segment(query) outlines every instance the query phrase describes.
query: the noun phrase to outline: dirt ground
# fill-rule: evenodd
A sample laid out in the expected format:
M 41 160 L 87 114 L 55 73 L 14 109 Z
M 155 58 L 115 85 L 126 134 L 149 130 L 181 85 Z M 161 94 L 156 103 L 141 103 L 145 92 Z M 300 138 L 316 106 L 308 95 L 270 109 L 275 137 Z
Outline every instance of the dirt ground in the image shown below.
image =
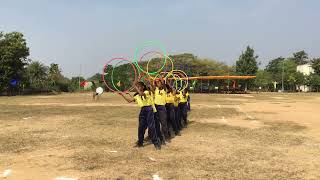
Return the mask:
M 156 151 L 151 144 L 139 149 L 133 148 L 134 143 L 137 139 L 137 119 L 139 108 L 134 104 L 128 104 L 116 94 L 103 94 L 102 98 L 97 102 L 92 101 L 90 94 L 80 94 L 66 94 L 54 96 L 48 96 L 0 97 L 0 178 L 11 180 L 56 180 L 66 178 L 72 178 L 80 180 L 125 179 L 162 179 L 301 179 L 320 179 L 320 94 L 282 94 L 276 93 L 239 95 L 203 94 L 191 94 L 192 110 L 189 115 L 190 126 L 182 131 L 182 136 L 174 138 L 170 144 L 163 146 L 161 151 Z M 1 177 L 6 170 L 10 172 L 6 177 Z

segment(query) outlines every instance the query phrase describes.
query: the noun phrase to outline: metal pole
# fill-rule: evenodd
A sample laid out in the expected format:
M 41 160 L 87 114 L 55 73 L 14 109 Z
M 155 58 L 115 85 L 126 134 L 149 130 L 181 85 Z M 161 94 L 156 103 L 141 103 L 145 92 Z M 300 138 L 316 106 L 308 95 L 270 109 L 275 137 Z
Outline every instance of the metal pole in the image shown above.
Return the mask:
M 283 59 L 282 68 L 282 88 L 281 92 L 284 92 L 284 61 Z
M 82 68 L 81 70 L 81 65 L 80 63 L 80 67 L 79 78 L 79 92 L 81 89 L 80 83 L 82 82 L 80 82 L 81 80 L 80 81 L 81 76 L 81 72 Z

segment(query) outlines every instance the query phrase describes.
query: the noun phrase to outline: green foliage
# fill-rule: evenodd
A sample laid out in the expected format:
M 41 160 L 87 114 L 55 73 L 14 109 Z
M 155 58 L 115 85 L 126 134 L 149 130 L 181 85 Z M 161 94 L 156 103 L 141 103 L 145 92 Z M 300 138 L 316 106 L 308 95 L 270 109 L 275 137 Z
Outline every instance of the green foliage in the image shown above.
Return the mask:
M 258 69 L 257 58 L 259 57 L 254 54 L 254 49 L 253 49 L 248 46 L 247 45 L 246 51 L 240 55 L 239 59 L 236 63 L 236 72 L 240 75 L 255 75 Z
M 308 54 L 304 51 L 299 51 L 295 53 L 293 53 L 293 57 L 289 58 L 290 59 L 294 61 L 297 65 L 300 65 L 308 63 Z
M 2 32 L 0 32 L 0 92 L 4 90 L 8 90 L 10 87 L 10 83 L 9 85 L 10 80 L 15 79 L 21 79 L 23 71 L 24 66 L 28 63 L 27 57 L 29 56 L 29 49 L 27 46 L 26 41 L 21 33 L 17 32 L 8 33 L 6 34 Z
M 91 77 L 86 80 L 91 81 L 92 81 L 100 83 L 101 82 L 102 74 L 98 73 L 95 74 Z
M 42 89 L 47 88 L 48 74 L 47 75 L 48 67 L 38 61 L 33 61 L 27 66 L 26 70 L 29 81 L 31 87 L 35 89 Z
M 292 59 L 285 59 L 281 57 L 278 57 L 278 58 L 271 60 L 269 63 L 266 67 L 265 71 L 269 72 L 271 74 L 272 80 L 278 82 L 280 85 L 282 82 L 282 74 L 283 76 L 285 90 L 286 89 L 294 90 L 296 85 L 301 84 L 301 81 L 304 82 L 303 77 L 302 79 L 301 73 L 297 73 L 296 69 L 297 65 Z
M 80 87 L 79 81 L 79 77 L 80 78 L 80 82 L 82 82 L 86 80 L 82 77 L 76 76 L 78 77 L 72 77 L 70 81 L 69 80 L 68 91 L 72 92 L 80 90 L 82 88 L 78 88 Z
M 61 73 L 61 71 L 58 64 L 52 63 L 49 68 L 48 73 L 48 77 L 49 89 L 52 91 L 61 92 L 68 92 L 68 88 L 70 81 L 68 78 L 64 77 Z
M 313 90 L 314 91 L 315 91 L 319 92 L 320 86 L 320 75 L 318 74 L 311 74 L 309 77 L 309 83 L 311 86 Z
M 297 85 L 298 87 L 304 84 L 305 82 L 305 76 L 300 72 L 292 72 L 294 73 L 290 73 L 288 76 L 287 80 L 288 84 L 292 91 L 294 91 Z
M 237 62 L 236 60 L 236 65 L 235 70 L 237 75 L 245 75 L 243 76 L 250 75 L 256 75 L 256 74 L 258 70 L 258 65 L 257 60 L 258 56 L 254 54 L 254 49 L 249 46 L 247 46 L 246 51 L 240 55 L 240 56 Z M 245 88 L 245 92 L 247 89 L 247 87 L 251 87 L 253 83 L 253 80 L 240 80 L 239 82 L 243 88 L 244 86 Z
M 315 74 L 316 74 L 320 75 L 320 58 L 316 58 L 311 61 L 312 63 L 312 67 L 314 70 Z
M 262 87 L 264 89 L 269 89 L 270 86 L 272 86 L 272 75 L 267 71 L 262 70 L 258 70 L 257 74 L 256 75 L 256 79 L 255 77 L 254 84 L 258 87 Z
M 278 57 L 278 58 L 271 60 L 266 67 L 266 69 L 265 70 L 271 74 L 273 81 L 281 82 L 281 78 L 282 72 L 283 64 L 285 60 L 286 59 L 282 57 Z

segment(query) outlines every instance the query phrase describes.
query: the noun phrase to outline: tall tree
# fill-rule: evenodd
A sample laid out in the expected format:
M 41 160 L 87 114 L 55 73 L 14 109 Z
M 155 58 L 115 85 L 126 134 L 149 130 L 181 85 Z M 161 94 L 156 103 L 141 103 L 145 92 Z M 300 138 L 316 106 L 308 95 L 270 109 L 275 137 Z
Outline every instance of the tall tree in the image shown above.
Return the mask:
M 48 75 L 49 87 L 51 90 L 57 91 L 60 91 L 60 89 L 59 85 L 65 80 L 61 73 L 61 70 L 59 69 L 59 65 L 54 63 L 51 63 L 48 71 Z
M 61 69 L 60 71 L 59 66 L 60 65 L 54 63 L 50 64 L 50 65 L 48 73 L 48 77 L 50 81 L 50 83 L 54 86 L 57 82 L 58 81 L 63 77 L 61 73 Z
M 70 81 L 69 86 L 68 88 L 70 92 L 71 92 L 79 90 L 79 85 L 80 87 L 79 81 L 82 82 L 86 80 L 82 77 L 78 77 L 80 76 L 76 77 L 72 77 Z
M 10 85 L 10 80 L 15 79 L 20 79 L 22 75 L 22 72 L 24 67 L 27 63 L 28 62 L 27 58 L 29 55 L 29 49 L 27 46 L 26 40 L 24 38 L 22 33 L 16 32 L 7 33 L 7 34 L 0 32 L 0 92 L 6 89 L 9 89 Z
M 31 87 L 36 88 L 40 88 L 38 89 L 44 88 L 48 79 L 47 76 L 48 67 L 38 61 L 32 61 L 27 67 L 27 71 L 30 82 Z
M 313 91 L 315 91 L 319 92 L 320 86 L 320 75 L 316 74 L 311 74 L 310 77 L 310 84 Z
M 255 75 L 258 69 L 258 67 L 257 60 L 258 56 L 254 54 L 254 49 L 249 46 L 247 46 L 246 51 L 240 55 L 239 59 L 236 63 L 236 72 L 240 75 Z
M 316 58 L 311 61 L 312 63 L 312 68 L 313 68 L 315 73 L 319 75 L 320 75 L 320 58 Z
M 292 58 L 288 58 L 294 61 L 297 65 L 300 65 L 308 63 L 308 55 L 305 51 L 301 50 L 303 51 L 300 51 L 293 53 L 293 57 Z
M 236 73 L 240 75 L 254 75 L 257 73 L 258 69 L 258 65 L 257 60 L 258 56 L 254 54 L 254 49 L 249 46 L 247 46 L 246 51 L 240 55 L 240 56 L 237 62 L 236 63 Z M 241 82 L 241 84 L 245 84 L 245 92 L 247 89 L 248 85 L 250 86 L 253 82 L 253 80 L 246 80 L 243 82 Z
M 265 70 L 271 74 L 273 81 L 280 82 L 281 82 L 282 78 L 282 73 L 284 66 L 285 58 L 281 57 L 278 57 L 278 58 L 271 60 L 266 67 Z
M 262 70 L 258 70 L 257 74 L 256 75 L 256 79 L 255 77 L 254 83 L 255 85 L 263 88 L 264 89 L 269 89 L 269 85 L 270 87 L 272 83 L 272 77 L 270 73 L 266 71 Z

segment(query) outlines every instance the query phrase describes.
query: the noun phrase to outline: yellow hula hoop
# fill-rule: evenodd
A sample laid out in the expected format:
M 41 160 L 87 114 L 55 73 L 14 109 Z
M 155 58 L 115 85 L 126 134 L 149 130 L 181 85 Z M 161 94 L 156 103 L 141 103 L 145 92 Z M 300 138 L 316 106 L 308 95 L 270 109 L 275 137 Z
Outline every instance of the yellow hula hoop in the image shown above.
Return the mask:
M 159 73 L 163 73 L 165 72 L 157 71 L 157 72 L 156 76 L 153 78 L 151 74 L 149 72 L 149 63 L 150 63 L 152 59 L 150 59 L 147 64 L 147 66 L 146 71 L 147 69 L 146 74 L 147 74 L 154 79 L 159 75 Z M 168 72 L 172 72 L 174 68 L 173 60 L 169 57 L 170 56 L 165 55 L 165 58 L 169 60 L 171 64 L 171 71 L 165 71 Z

